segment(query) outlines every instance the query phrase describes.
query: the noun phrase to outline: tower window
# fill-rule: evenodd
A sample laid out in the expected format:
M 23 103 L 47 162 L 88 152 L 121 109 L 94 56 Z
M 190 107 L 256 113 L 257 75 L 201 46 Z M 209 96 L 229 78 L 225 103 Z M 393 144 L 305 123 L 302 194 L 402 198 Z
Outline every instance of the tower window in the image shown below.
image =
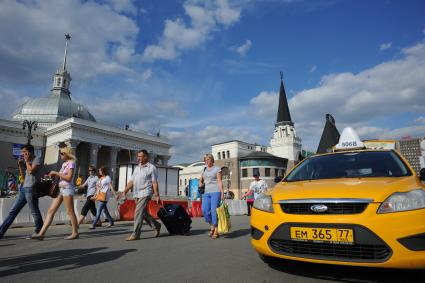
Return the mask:
M 59 77 L 57 80 L 57 86 L 60 86 L 61 82 L 61 78 Z
M 230 151 L 227 151 L 227 158 L 230 158 Z
M 253 168 L 253 176 L 257 174 L 259 175 L 259 168 Z
M 270 168 L 265 168 L 265 177 L 270 177 Z
M 221 158 L 221 154 L 222 153 L 218 152 L 218 157 L 219 161 Z
M 246 169 L 242 169 L 242 177 L 248 177 L 248 170 Z

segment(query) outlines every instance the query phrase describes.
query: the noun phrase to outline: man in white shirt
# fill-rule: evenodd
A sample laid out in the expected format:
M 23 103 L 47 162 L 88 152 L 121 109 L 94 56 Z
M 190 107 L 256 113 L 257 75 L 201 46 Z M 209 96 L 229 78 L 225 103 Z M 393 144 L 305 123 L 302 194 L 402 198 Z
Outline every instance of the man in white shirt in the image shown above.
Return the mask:
M 245 197 L 247 201 L 248 212 L 248 216 L 250 216 L 254 201 L 260 194 L 265 192 L 266 191 L 268 187 L 266 182 L 265 181 L 260 179 L 260 175 L 259 172 L 254 172 L 253 176 L 255 180 L 251 182 L 249 190 L 246 193 L 243 197 Z
M 149 163 L 149 153 L 145 150 L 139 151 L 137 156 L 139 164 L 135 169 L 122 195 L 125 198 L 127 192 L 133 188 L 133 196 L 136 203 L 136 208 L 134 218 L 134 222 L 133 233 L 125 240 L 132 241 L 140 239 L 140 234 L 144 218 L 151 227 L 155 227 L 155 232 L 154 237 L 159 237 L 160 233 L 161 224 L 157 221 L 148 213 L 147 208 L 149 201 L 153 198 L 159 203 L 160 199 L 159 194 L 157 178 L 157 169 L 153 164 Z
M 253 177 L 254 177 L 254 181 L 251 182 L 250 187 L 250 191 L 252 191 L 254 195 L 254 200 L 262 193 L 266 192 L 268 188 L 267 184 L 264 180 L 260 179 L 260 177 L 259 173 L 255 173 Z

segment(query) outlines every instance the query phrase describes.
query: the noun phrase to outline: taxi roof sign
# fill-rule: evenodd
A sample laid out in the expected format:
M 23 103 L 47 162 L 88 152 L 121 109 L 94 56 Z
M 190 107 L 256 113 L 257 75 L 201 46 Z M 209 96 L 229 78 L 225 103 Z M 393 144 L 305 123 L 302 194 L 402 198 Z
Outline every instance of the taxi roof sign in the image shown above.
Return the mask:
M 360 139 L 356 132 L 350 127 L 345 127 L 340 137 L 338 144 L 335 146 L 335 150 L 347 150 L 365 148 L 364 144 Z

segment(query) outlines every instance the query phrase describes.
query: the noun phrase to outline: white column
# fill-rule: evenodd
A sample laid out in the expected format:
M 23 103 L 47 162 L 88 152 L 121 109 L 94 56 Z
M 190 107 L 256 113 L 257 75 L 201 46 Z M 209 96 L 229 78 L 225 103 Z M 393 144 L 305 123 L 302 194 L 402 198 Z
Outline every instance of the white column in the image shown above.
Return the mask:
M 121 148 L 115 147 L 111 147 L 110 156 L 110 168 L 111 176 L 110 174 L 113 184 L 114 188 L 117 184 L 115 184 L 115 180 L 117 172 L 116 173 L 117 159 L 117 155 L 120 149 Z
M 77 157 L 76 155 L 76 151 L 78 146 L 80 143 L 80 141 L 74 140 L 69 140 L 66 142 L 71 149 L 71 153 L 75 156 Z
M 137 160 L 138 150 L 132 150 L 131 153 L 131 158 L 130 162 L 132 163 L 136 163 L 138 162 Z
M 150 153 L 149 151 L 150 161 L 152 164 L 156 164 L 158 163 L 156 159 L 157 159 L 157 154 L 155 154 L 155 153 L 151 151 Z
M 92 143 L 91 145 L 90 143 L 90 153 L 89 166 L 91 165 L 97 168 L 98 152 L 101 147 L 101 145 Z

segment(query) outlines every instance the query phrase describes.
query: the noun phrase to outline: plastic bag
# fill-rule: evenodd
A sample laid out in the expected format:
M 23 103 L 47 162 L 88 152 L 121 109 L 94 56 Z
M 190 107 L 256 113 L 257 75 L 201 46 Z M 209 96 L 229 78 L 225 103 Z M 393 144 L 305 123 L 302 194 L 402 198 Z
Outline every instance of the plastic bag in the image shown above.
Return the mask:
M 225 234 L 229 232 L 231 228 L 230 217 L 228 210 L 227 204 L 223 202 L 222 202 L 220 206 L 216 209 L 218 220 L 218 233 L 221 234 Z

